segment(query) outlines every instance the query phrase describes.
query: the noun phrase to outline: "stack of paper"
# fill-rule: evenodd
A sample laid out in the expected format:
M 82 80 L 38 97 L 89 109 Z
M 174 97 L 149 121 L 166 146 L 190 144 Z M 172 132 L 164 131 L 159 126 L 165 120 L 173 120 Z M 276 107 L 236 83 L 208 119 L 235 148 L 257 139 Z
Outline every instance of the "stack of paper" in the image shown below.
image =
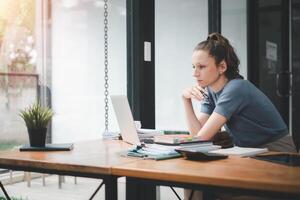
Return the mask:
M 235 146 L 235 147 L 224 149 L 212 150 L 214 151 L 209 151 L 209 153 L 214 153 L 224 155 L 234 155 L 243 157 L 256 155 L 259 154 L 263 153 L 268 152 L 268 149 L 266 148 L 248 148 Z
M 149 138 L 154 138 L 154 136 L 161 135 L 165 134 L 164 133 L 163 131 L 154 129 L 137 129 L 138 136 L 140 139 Z
M 200 145 L 202 144 L 198 145 L 186 146 L 186 145 L 182 147 L 182 145 L 180 145 L 181 147 L 177 149 L 180 150 L 181 150 L 193 152 L 199 152 L 204 153 L 209 152 L 213 150 L 216 150 L 221 148 L 221 146 L 217 145 L 210 144 L 206 145 Z
M 157 143 L 162 144 L 177 145 L 187 143 L 192 143 L 194 142 L 201 143 L 212 142 L 210 141 L 204 141 L 204 140 L 199 137 L 201 136 L 195 136 L 183 134 L 171 134 L 169 135 L 159 135 L 154 137 L 154 142 Z

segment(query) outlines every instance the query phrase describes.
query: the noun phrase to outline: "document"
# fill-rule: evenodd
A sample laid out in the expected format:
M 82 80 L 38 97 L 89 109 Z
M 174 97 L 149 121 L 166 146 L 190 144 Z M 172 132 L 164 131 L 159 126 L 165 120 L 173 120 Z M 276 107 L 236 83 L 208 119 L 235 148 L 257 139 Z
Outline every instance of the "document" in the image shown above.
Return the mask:
M 208 152 L 210 153 L 214 153 L 224 155 L 234 155 L 244 157 L 251 156 L 259 154 L 268 152 L 268 149 L 266 148 L 248 148 L 235 146 L 235 147 L 224 149 L 219 149 L 211 151 Z
M 199 136 L 195 136 L 184 134 L 171 134 L 167 135 L 159 135 L 154 137 L 154 142 L 158 144 L 172 145 L 176 145 L 190 143 L 207 143 L 207 142 L 211 143 L 211 141 L 204 140 Z

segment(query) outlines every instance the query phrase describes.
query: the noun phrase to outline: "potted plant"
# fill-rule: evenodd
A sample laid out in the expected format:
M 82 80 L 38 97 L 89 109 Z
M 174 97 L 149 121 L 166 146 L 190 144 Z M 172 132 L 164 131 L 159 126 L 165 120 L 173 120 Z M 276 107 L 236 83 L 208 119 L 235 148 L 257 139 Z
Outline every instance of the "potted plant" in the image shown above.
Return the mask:
M 47 107 L 43 107 L 40 103 L 36 103 L 31 106 L 20 111 L 20 115 L 24 120 L 28 131 L 29 137 L 30 146 L 33 147 L 45 147 L 46 135 L 47 130 L 47 126 L 53 115 L 54 114 L 51 108 Z

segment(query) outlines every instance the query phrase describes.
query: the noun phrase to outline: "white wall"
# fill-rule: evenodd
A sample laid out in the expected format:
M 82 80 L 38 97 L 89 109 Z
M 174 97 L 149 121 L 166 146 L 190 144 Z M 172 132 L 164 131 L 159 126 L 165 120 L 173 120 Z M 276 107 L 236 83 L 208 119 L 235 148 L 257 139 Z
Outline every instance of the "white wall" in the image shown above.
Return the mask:
M 185 117 L 181 96 L 183 89 L 192 85 L 196 84 L 192 75 L 192 69 L 191 58 L 194 47 L 201 41 L 207 39 L 208 29 L 208 9 L 207 0 L 157 0 L 155 3 L 155 38 L 156 42 L 155 53 L 155 76 L 156 78 L 155 82 L 156 128 L 160 129 L 175 130 L 187 130 L 184 115 Z
M 103 0 L 62 0 L 60 1 L 52 1 L 52 102 L 55 113 L 52 125 L 53 142 L 71 142 L 97 138 L 101 138 L 104 130 L 104 60 L 103 51 L 104 47 L 103 18 Z M 126 94 L 126 8 L 124 0 L 115 0 L 110 2 L 109 7 L 109 84 L 110 94 L 115 93 L 119 93 Z M 109 114 L 110 120 L 110 128 L 116 130 L 117 126 L 112 107 L 110 106 Z

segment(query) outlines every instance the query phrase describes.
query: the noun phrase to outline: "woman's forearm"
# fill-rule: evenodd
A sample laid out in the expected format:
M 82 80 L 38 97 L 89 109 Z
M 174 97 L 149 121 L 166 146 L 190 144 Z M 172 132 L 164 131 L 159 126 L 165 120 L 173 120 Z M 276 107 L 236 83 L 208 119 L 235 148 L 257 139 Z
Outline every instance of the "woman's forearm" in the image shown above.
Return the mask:
M 193 107 L 191 99 L 185 98 L 183 97 L 184 108 L 185 110 L 187 124 L 189 132 L 193 135 L 197 135 L 202 126 L 198 119 L 197 118 L 195 113 Z

